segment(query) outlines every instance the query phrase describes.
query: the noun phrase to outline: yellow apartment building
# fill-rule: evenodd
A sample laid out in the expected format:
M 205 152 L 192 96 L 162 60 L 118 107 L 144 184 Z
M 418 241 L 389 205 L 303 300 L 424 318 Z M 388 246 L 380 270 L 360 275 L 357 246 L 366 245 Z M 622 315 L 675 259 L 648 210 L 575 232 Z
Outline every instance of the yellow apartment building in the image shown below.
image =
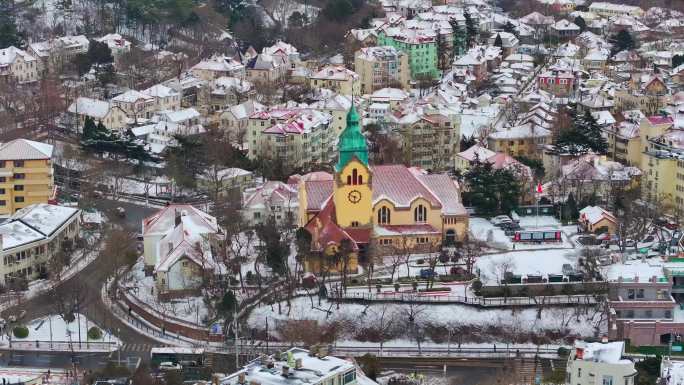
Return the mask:
M 400 88 L 406 90 L 410 89 L 410 71 L 408 58 L 407 54 L 391 46 L 376 46 L 359 49 L 355 54 L 354 69 L 360 78 L 361 86 L 361 93 L 368 94 L 383 88 Z
M 540 159 L 542 154 L 540 150 L 543 146 L 551 144 L 552 134 L 549 130 L 527 123 L 514 127 L 506 128 L 500 131 L 491 133 L 488 138 L 488 148 L 495 152 L 502 152 L 514 157 L 521 156 Z
M 13 214 L 20 209 L 29 205 L 39 203 L 47 203 L 54 195 L 53 165 L 52 163 L 53 145 L 22 139 L 17 139 L 0 145 L 0 215 L 5 216 Z
M 360 85 L 358 81 L 360 75 L 342 66 L 327 66 L 311 76 L 309 80 L 309 86 L 313 89 L 319 89 L 324 88 L 329 89 L 343 95 L 360 95 Z

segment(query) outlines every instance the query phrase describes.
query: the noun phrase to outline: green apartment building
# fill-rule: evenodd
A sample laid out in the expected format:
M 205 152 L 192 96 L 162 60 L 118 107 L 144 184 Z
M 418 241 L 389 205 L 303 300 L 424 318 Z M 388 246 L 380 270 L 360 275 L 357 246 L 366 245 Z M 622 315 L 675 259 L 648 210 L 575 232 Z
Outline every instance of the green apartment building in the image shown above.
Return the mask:
M 412 79 L 416 79 L 422 75 L 428 75 L 434 78 L 438 77 L 440 73 L 437 66 L 437 43 L 434 33 L 411 29 L 388 28 L 379 32 L 377 39 L 377 46 L 391 46 L 408 54 L 409 60 L 409 67 Z

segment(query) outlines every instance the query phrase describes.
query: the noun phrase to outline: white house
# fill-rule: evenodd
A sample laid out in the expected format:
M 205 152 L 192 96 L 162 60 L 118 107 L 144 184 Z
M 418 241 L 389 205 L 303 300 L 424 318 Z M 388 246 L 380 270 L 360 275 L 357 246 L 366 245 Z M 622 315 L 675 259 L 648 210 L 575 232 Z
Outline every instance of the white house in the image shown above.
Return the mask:
M 628 359 L 621 358 L 624 353 L 624 341 L 612 342 L 608 342 L 590 343 L 577 340 L 568 358 L 566 383 L 574 385 L 593 385 L 598 384 L 611 385 L 635 385 L 637 373 L 634 366 L 634 362 Z
M 25 83 L 37 81 L 39 77 L 40 65 L 39 60 L 25 51 L 12 46 L 0 50 L 0 81 L 4 81 L 5 78 L 10 77 L 17 81 L 19 83 Z
M 245 190 L 243 196 L 242 214 L 245 220 L 252 225 L 261 224 L 271 218 L 275 219 L 276 223 L 282 224 L 289 220 L 296 220 L 299 205 L 298 198 L 298 190 L 296 185 L 288 184 L 278 181 L 268 181 L 264 185 L 254 188 Z
M 223 271 L 220 259 L 216 252 L 224 240 L 224 233 L 218 224 L 216 218 L 190 205 L 184 204 L 171 204 L 151 216 L 144 219 L 142 223 L 142 228 L 144 252 L 144 261 L 146 272 L 154 275 L 158 294 L 164 297 L 174 297 L 197 291 L 205 280 L 212 279 Z

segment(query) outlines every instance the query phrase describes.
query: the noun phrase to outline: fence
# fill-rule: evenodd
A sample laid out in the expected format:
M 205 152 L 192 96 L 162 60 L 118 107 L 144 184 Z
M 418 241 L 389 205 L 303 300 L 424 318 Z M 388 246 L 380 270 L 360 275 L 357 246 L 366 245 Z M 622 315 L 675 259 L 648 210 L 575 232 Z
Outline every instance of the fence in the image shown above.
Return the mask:
M 597 299 L 591 295 L 573 295 L 551 296 L 519 297 L 468 297 L 453 295 L 418 293 L 394 292 L 369 293 L 349 292 L 340 292 L 332 291 L 327 294 L 329 298 L 343 301 L 384 302 L 440 303 L 449 304 L 460 304 L 484 307 L 530 306 L 545 305 L 588 305 L 597 303 Z
M 118 342 L 94 342 L 84 341 L 80 342 L 76 341 L 71 342 L 67 341 L 47 341 L 13 341 L 10 343 L 3 344 L 0 348 L 1 350 L 20 351 L 53 351 L 57 352 L 72 351 L 101 351 L 108 352 L 118 350 Z
M 373 346 L 352 346 L 336 345 L 328 347 L 330 354 L 336 355 L 361 356 L 365 354 L 369 354 L 385 358 L 419 357 L 460 358 L 482 358 L 491 359 L 502 358 L 543 356 L 553 358 L 558 357 L 558 346 L 549 345 L 536 347 L 505 344 L 500 345 L 460 346 L 456 342 L 443 346 L 430 346 L 420 347 L 414 346 L 398 347 L 394 346 L 380 348 L 379 345 Z M 248 343 L 239 344 L 239 354 L 248 355 L 271 354 L 291 348 L 294 345 L 283 342 L 270 342 L 260 341 L 254 344 Z M 228 346 L 224 348 L 212 349 L 216 354 L 235 354 L 235 346 Z

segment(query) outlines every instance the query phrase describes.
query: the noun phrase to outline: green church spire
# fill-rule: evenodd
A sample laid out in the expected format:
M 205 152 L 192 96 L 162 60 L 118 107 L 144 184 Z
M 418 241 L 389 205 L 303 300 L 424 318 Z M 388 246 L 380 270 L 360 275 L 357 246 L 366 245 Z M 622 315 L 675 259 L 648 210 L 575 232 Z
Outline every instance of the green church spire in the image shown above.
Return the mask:
M 336 171 L 340 171 L 354 156 L 368 167 L 368 150 L 366 140 L 361 131 L 359 122 L 360 118 L 352 102 L 351 107 L 347 115 L 346 122 L 346 128 L 340 135 L 338 144 L 339 158 L 336 167 Z

